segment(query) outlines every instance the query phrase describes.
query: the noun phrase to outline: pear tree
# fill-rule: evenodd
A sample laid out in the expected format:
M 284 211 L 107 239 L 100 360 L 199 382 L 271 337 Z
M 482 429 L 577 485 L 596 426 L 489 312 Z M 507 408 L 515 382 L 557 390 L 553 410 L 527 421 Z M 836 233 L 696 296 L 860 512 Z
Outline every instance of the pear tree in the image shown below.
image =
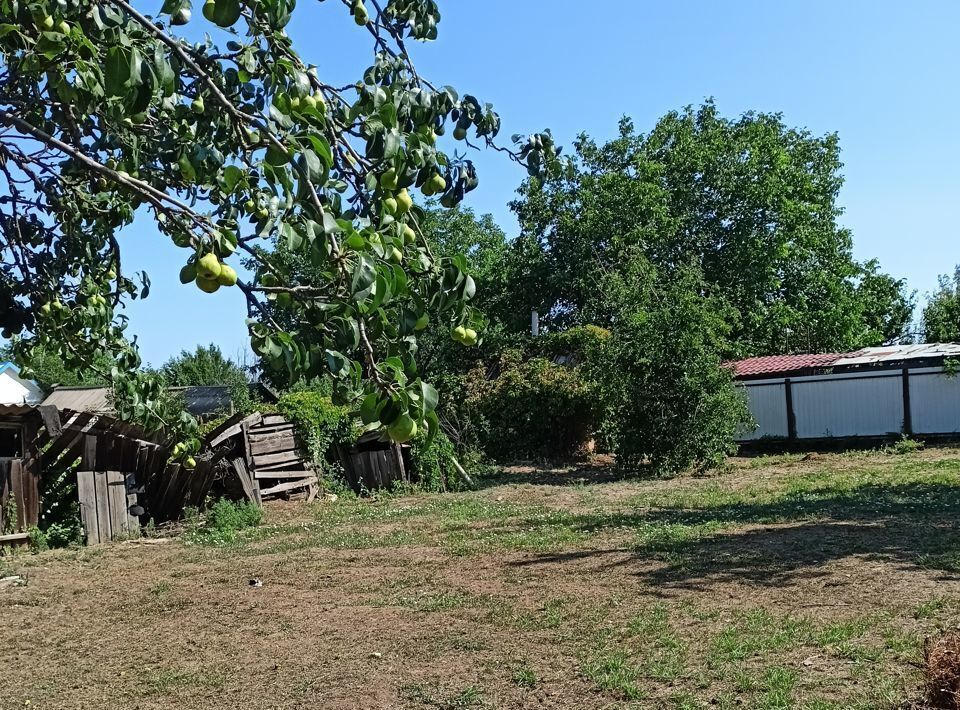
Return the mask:
M 557 166 L 559 153 L 548 131 L 498 144 L 501 120 L 490 104 L 421 76 L 410 58 L 407 43 L 436 39 L 441 15 L 436 0 L 330 0 L 327 32 L 349 32 L 370 47 L 371 61 L 352 84 L 335 85 L 303 57 L 286 31 L 295 14 L 295 0 L 207 0 L 197 13 L 190 0 L 166 0 L 153 14 L 127 0 L 0 0 L 0 328 L 20 361 L 29 366 L 32 353 L 55 351 L 67 366 L 95 368 L 107 355 L 117 414 L 181 436 L 184 461 L 196 452 L 195 424 L 168 404 L 157 377 L 140 372 L 136 342 L 125 336 L 124 302 L 147 296 L 151 284 L 146 273 L 127 273 L 117 233 L 136 218 L 152 220 L 158 234 L 184 250 L 180 281 L 209 295 L 230 287 L 243 292 L 252 347 L 267 367 L 298 377 L 331 376 L 339 402 L 352 404 L 366 425 L 404 441 L 423 427 L 436 432 L 436 390 L 421 379 L 416 365 L 417 334 L 428 321 L 448 324 L 452 338 L 468 347 L 482 338 L 483 317 L 470 306 L 477 289 L 463 256 L 437 256 L 419 228 L 424 215 L 413 196 L 435 197 L 446 208 L 456 207 L 479 182 L 469 150 L 483 147 L 500 151 L 536 176 Z M 322 276 L 305 283 L 271 255 L 280 243 Z M 336 12 L 348 13 L 355 24 L 337 21 Z

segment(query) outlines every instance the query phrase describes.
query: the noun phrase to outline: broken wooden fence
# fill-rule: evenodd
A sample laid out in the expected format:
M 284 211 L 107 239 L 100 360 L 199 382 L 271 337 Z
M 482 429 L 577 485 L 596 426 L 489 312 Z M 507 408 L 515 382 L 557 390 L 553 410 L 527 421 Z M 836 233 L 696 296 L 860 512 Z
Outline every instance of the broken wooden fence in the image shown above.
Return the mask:
M 208 436 L 207 445 L 214 450 L 226 450 L 225 458 L 239 479 L 245 495 L 251 501 L 260 505 L 264 498 L 283 494 L 302 493 L 311 501 L 319 490 L 319 482 L 310 460 L 297 436 L 294 425 L 282 415 L 255 413 L 247 416 L 237 416 L 228 420 Z

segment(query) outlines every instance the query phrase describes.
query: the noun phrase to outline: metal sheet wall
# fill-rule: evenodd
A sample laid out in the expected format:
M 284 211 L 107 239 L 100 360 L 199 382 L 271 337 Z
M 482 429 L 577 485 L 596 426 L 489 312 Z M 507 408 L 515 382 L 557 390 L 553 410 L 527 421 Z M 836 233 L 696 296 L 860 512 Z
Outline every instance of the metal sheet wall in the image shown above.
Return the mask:
M 785 385 L 782 381 L 778 383 L 745 386 L 750 410 L 758 426 L 753 432 L 742 432 L 738 439 L 745 441 L 762 439 L 766 437 L 777 438 L 786 438 L 788 434 L 788 422 L 785 395 Z
M 904 431 L 904 407 L 903 374 L 901 370 L 889 370 L 884 372 L 811 376 L 790 379 L 797 439 L 896 435 Z M 913 368 L 909 372 L 909 394 L 912 432 L 916 434 L 960 434 L 960 377 L 944 374 L 942 368 Z M 785 379 L 774 378 L 769 380 L 744 382 L 751 412 L 759 425 L 755 431 L 741 433 L 740 441 L 753 441 L 766 437 L 786 438 L 788 434 Z
M 793 380 L 793 400 L 798 439 L 834 437 L 879 436 L 901 432 L 903 427 L 903 400 L 902 379 L 898 371 L 888 376 L 849 378 L 838 376 L 807 381 Z
M 913 428 L 914 433 L 925 434 L 960 433 L 960 377 L 951 377 L 940 372 L 910 372 L 910 398 Z

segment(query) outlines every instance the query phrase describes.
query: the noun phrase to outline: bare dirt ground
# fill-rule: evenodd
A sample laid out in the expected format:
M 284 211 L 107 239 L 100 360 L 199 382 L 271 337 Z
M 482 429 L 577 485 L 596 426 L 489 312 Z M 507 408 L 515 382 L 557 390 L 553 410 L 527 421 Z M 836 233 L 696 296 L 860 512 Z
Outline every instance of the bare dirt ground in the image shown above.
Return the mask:
M 263 527 L 223 542 L 188 537 L 0 558 L 0 573 L 23 575 L 27 585 L 0 589 L 0 644 L 6 661 L 0 682 L 0 708 L 500 708 L 889 707 L 916 692 L 922 641 L 960 622 L 960 451 L 949 449 L 900 456 L 872 454 L 734 460 L 728 472 L 708 479 L 619 480 L 607 466 L 554 470 L 513 468 L 475 492 L 271 506 Z

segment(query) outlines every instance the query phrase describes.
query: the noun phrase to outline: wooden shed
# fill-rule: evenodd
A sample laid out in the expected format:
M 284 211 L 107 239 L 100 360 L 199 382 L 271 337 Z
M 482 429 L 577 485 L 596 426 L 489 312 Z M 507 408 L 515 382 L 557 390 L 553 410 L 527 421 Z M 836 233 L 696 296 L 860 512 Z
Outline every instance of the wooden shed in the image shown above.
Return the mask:
M 148 433 L 138 426 L 88 411 L 81 412 L 44 405 L 38 407 L 11 405 L 0 408 L 0 542 L 15 543 L 27 541 L 29 527 L 39 524 L 41 508 L 41 477 L 55 479 L 70 470 L 76 470 L 81 517 L 90 544 L 138 534 L 140 523 L 151 519 L 161 522 L 179 518 L 185 506 L 201 506 L 212 484 L 216 461 L 215 451 L 207 449 L 200 455 L 196 468 L 189 471 L 170 459 L 170 442 L 163 433 Z
M 40 508 L 39 484 L 40 478 L 40 458 L 37 443 L 37 434 L 42 425 L 40 414 L 34 407 L 26 405 L 0 405 L 0 542 L 11 543 L 25 542 L 28 538 L 27 529 L 38 524 Z
M 339 446 L 338 450 L 347 483 L 357 492 L 391 488 L 395 482 L 410 482 L 411 458 L 409 445 L 399 445 L 382 439 L 378 432 L 368 432 L 360 437 L 351 447 Z

